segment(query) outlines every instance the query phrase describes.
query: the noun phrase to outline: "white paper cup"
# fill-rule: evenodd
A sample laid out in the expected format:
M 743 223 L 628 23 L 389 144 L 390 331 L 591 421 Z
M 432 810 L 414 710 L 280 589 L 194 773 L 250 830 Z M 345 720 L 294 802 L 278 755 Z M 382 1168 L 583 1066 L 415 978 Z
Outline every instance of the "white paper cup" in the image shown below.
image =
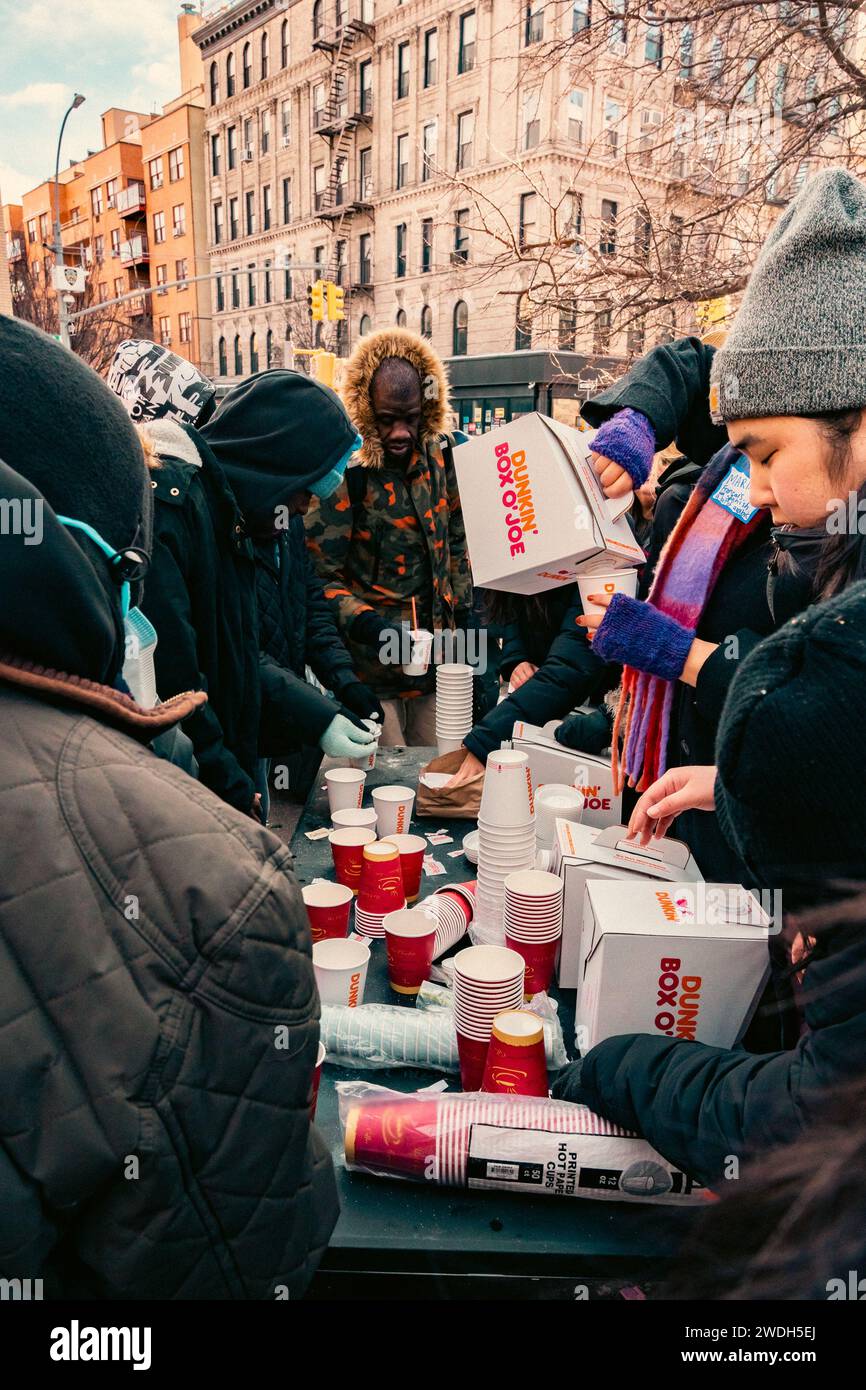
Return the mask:
M 410 662 L 403 667 L 404 674 L 411 676 L 422 676 L 426 674 L 430 664 L 434 634 L 427 629 L 419 629 L 410 631 L 411 646 Z
M 361 828 L 375 830 L 377 823 L 377 815 L 374 808 L 352 808 L 334 812 L 331 818 L 334 828 Z
M 389 835 L 408 833 L 416 794 L 412 788 L 398 785 L 376 787 L 371 794 L 377 814 L 378 831 L 380 839 L 386 839 Z
M 361 807 L 366 779 L 366 774 L 363 770 L 351 768 L 332 768 L 325 772 L 325 777 L 331 814 L 337 811 Z
M 577 581 L 584 614 L 597 614 L 606 612 L 603 606 L 588 600 L 588 594 L 604 594 L 609 597 L 618 591 L 635 598 L 637 591 L 637 571 L 633 569 L 624 569 L 605 573 L 589 574 L 577 574 Z
M 370 956 L 369 946 L 364 942 L 348 939 L 329 939 L 313 944 L 313 967 L 322 1003 L 356 1007 L 363 1003 L 363 999 Z
M 584 800 L 583 794 L 572 787 L 562 784 L 549 783 L 542 786 L 536 793 L 535 800 L 536 822 L 536 831 L 538 839 L 546 844 L 552 844 L 555 832 L 555 822 L 557 818 L 579 823 L 583 814 Z

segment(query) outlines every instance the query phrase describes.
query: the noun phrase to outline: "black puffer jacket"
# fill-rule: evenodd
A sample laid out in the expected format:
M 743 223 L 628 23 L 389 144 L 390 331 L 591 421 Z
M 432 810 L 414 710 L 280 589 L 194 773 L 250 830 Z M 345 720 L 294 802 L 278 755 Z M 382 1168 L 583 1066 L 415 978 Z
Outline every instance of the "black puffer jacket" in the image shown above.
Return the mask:
M 220 467 L 201 435 L 172 421 L 158 421 L 142 428 L 159 464 L 150 469 L 155 501 L 153 553 L 141 605 L 159 635 L 155 657 L 157 689 L 162 698 L 187 690 L 205 689 L 209 702 L 183 724 L 192 741 L 202 782 L 233 807 L 248 813 L 253 803 L 260 701 L 254 559 L 251 543 L 246 537 L 236 501 Z
M 0 979 L 0 1277 L 44 1278 L 49 1297 L 264 1299 L 302 1294 L 330 1235 L 338 1211 L 330 1157 L 307 1115 L 320 1017 L 308 928 L 289 853 L 277 838 L 149 751 L 146 741 L 201 706 L 202 695 L 186 695 L 148 712 L 86 673 L 112 679 L 119 602 L 45 502 L 43 544 L 32 548 L 9 536 L 0 547 L 0 587 L 25 595 L 18 631 L 8 610 L 0 622 Z M 0 464 L 0 497 L 19 495 L 30 486 Z M 30 631 L 41 629 L 40 665 L 34 665 Z

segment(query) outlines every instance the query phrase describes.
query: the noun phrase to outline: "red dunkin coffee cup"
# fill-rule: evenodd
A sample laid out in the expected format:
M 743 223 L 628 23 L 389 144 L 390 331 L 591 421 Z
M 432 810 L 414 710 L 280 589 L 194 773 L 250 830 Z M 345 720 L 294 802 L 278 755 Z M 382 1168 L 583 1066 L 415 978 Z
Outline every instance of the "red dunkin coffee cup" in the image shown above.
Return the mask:
M 380 840 L 364 846 L 358 898 L 358 906 L 367 913 L 386 913 L 398 910 L 406 905 L 399 851 L 390 841 Z
M 427 850 L 427 842 L 420 836 L 408 834 L 394 834 L 389 837 L 389 843 L 394 844 L 399 851 L 404 890 L 407 903 L 414 903 L 420 895 L 423 859 Z
M 417 909 L 403 909 L 386 915 L 383 924 L 386 942 L 388 975 L 391 987 L 395 992 L 405 995 L 416 995 L 427 978 L 432 964 L 438 924 L 434 918 Z
M 501 1013 L 494 1019 L 481 1089 L 487 1092 L 505 1092 L 513 1094 L 548 1097 L 548 1086 L 543 1027 L 541 1019 L 532 1013 L 520 1010 Z
M 477 1091 L 481 1088 L 488 1049 L 488 1040 L 482 1040 L 471 1037 L 461 1031 L 458 1025 L 457 1032 L 458 1051 L 460 1064 L 461 1086 L 463 1091 Z
M 389 1101 L 364 1102 L 350 1109 L 346 1122 L 344 1144 L 346 1162 L 351 1167 L 358 1167 L 417 1178 L 429 1178 L 435 1167 L 440 1100 L 409 1102 L 401 1100 L 396 1103 Z
M 302 895 L 306 907 L 313 943 L 331 937 L 345 937 L 348 932 L 349 913 L 353 898 L 353 891 L 349 886 L 324 880 L 319 880 L 302 888 Z
M 316 1065 L 314 1069 L 312 1085 L 312 1098 L 310 1108 L 310 1118 L 311 1122 L 315 1119 L 322 1067 L 326 1054 L 326 1050 L 321 1041 L 318 1046 Z
M 337 881 L 351 888 L 356 895 L 360 884 L 364 848 L 375 841 L 375 832 L 369 829 L 359 828 L 346 828 L 330 832 L 329 838 Z

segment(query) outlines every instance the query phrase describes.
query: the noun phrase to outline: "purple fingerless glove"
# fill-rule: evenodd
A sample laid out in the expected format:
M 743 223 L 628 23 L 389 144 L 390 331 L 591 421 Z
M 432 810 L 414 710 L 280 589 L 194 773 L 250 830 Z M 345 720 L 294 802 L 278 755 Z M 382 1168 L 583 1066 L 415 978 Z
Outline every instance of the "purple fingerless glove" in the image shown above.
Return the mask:
M 609 459 L 623 468 L 629 475 L 635 488 L 640 487 L 649 476 L 656 447 L 655 433 L 650 421 L 642 413 L 630 408 L 624 408 L 599 427 L 592 444 L 592 451 Z
M 681 675 L 695 635 L 693 631 L 647 602 L 616 592 L 612 597 L 606 613 L 596 632 L 592 642 L 593 652 L 607 662 L 617 662 L 670 681 L 677 680 Z

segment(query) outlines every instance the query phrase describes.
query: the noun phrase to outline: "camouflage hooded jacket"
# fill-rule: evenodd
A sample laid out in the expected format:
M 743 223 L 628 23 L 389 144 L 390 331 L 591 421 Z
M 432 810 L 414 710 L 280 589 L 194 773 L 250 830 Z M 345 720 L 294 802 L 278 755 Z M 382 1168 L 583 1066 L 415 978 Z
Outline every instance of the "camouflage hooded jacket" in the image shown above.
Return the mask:
M 370 608 L 398 628 L 402 620 L 412 622 L 411 598 L 415 598 L 419 627 L 454 628 L 456 614 L 471 609 L 471 580 L 460 500 L 453 468 L 438 440 L 448 421 L 448 384 L 443 366 L 425 340 L 405 330 L 391 330 L 363 337 L 347 363 L 341 393 L 347 411 L 365 442 L 359 456 L 366 486 L 350 489 L 347 479 L 328 500 L 313 499 L 306 520 L 308 546 L 360 678 L 381 696 L 418 694 L 432 688 L 432 674 L 418 682 L 404 676 L 399 665 L 382 665 L 374 648 L 353 642 L 348 634 L 355 619 Z M 422 419 L 419 448 L 406 471 L 387 468 L 377 433 L 370 396 L 372 375 L 387 357 L 406 357 L 418 370 L 422 383 Z

